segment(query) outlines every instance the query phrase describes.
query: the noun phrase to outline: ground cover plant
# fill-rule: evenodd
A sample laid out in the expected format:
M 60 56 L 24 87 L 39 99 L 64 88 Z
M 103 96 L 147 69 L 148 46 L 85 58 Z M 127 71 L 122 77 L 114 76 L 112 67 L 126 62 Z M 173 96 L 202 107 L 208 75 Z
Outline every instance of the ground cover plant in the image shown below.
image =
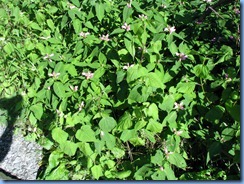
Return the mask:
M 23 123 L 16 125 L 28 137 L 43 146 L 43 159 L 37 179 L 50 180 L 115 180 L 120 179 L 137 180 L 221 180 L 240 179 L 240 12 L 240 1 L 212 0 L 177 1 L 169 0 L 133 0 L 129 1 L 117 0 L 69 0 L 21 0 L 1 0 L 0 5 L 0 80 L 1 84 L 0 89 L 1 98 L 9 98 L 18 94 L 23 97 L 23 109 L 20 118 Z M 1 113 L 1 119 L 6 118 Z

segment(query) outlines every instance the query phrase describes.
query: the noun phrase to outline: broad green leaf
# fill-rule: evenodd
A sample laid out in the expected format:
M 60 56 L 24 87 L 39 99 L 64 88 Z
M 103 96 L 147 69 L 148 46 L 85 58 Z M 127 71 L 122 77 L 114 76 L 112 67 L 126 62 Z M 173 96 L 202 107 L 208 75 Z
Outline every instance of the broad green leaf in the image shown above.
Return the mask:
M 184 93 L 192 93 L 194 91 L 195 87 L 195 83 L 193 82 L 186 82 L 182 83 L 183 82 L 179 83 L 178 84 L 176 90 L 177 88 L 177 92 Z
M 173 42 L 169 45 L 169 49 L 172 55 L 175 56 L 175 53 L 178 52 L 178 49 L 175 43 Z
M 86 157 L 89 157 L 94 153 L 92 149 L 91 148 L 89 143 L 82 142 L 78 142 L 80 143 L 77 143 L 78 148 L 83 152 Z
M 96 140 L 95 133 L 91 128 L 89 125 L 85 125 L 83 126 L 77 131 L 75 135 L 77 139 L 83 142 L 95 142 Z
M 181 154 L 177 153 L 173 153 L 169 155 L 168 161 L 172 164 L 179 168 L 185 169 L 187 165 L 186 164 L 185 160 L 182 156 Z
M 135 55 L 135 49 L 134 42 L 131 41 L 126 38 L 125 37 L 124 42 L 125 46 L 128 51 L 132 57 L 133 59 Z
M 13 44 L 11 43 L 7 43 L 3 48 L 3 50 L 8 54 L 12 54 L 10 53 L 14 52 L 15 49 Z
M 134 175 L 134 179 L 137 180 L 144 180 L 145 178 L 146 173 L 149 173 L 152 169 L 152 165 L 150 164 L 144 164 L 143 166 L 136 170 L 135 174 Z
M 225 108 L 219 105 L 216 106 L 212 108 L 206 113 L 205 118 L 209 121 L 214 123 L 215 122 L 219 122 L 219 121 L 222 117 L 225 111 Z
M 131 172 L 130 170 L 128 170 L 126 171 L 117 172 L 116 174 L 116 178 L 123 179 L 124 179 L 130 176 Z
M 66 141 L 61 144 L 60 145 L 61 150 L 66 154 L 70 156 L 70 157 L 75 155 L 76 151 L 78 147 L 77 146 L 74 142 L 68 141 Z
M 40 120 L 43 114 L 43 110 L 42 103 L 38 103 L 36 104 L 31 106 L 30 109 L 33 113 L 35 117 L 39 120 Z
M 221 153 L 221 143 L 219 142 L 213 142 L 209 147 L 208 149 L 206 161 L 206 163 L 207 165 L 209 161 L 213 159 L 213 157 Z
M 160 170 L 160 168 L 158 171 L 154 172 L 152 176 L 151 176 L 153 180 L 165 180 L 166 176 L 165 172 Z
M 165 173 L 168 180 L 176 180 L 176 178 L 174 172 L 169 164 L 170 163 L 165 163 L 163 167 Z
M 235 121 L 240 122 L 240 105 L 234 105 L 234 103 L 230 100 L 228 100 L 225 104 L 226 109 L 227 111 Z
M 37 30 L 42 31 L 42 29 L 37 23 L 33 22 L 30 24 L 30 26 L 31 28 Z
M 61 151 L 55 150 L 49 155 L 48 162 L 48 167 L 46 169 L 45 173 L 49 174 L 48 173 L 54 168 L 57 167 L 60 162 L 60 159 L 63 158 L 63 153 L 59 152 Z
M 166 116 L 165 121 L 166 119 L 168 123 L 170 128 L 171 128 L 171 130 L 178 128 L 177 127 L 176 121 L 177 117 L 177 115 L 176 111 L 173 111 L 171 112 Z
M 137 133 L 138 132 L 134 129 L 130 130 L 124 130 L 121 135 L 120 138 L 121 140 L 125 142 L 132 138 L 134 138 L 138 136 Z
M 66 165 L 65 163 L 61 163 L 58 167 L 53 170 L 49 175 L 47 175 L 45 179 L 50 180 L 68 180 L 68 175 L 69 171 L 66 169 Z
M 110 149 L 114 148 L 114 147 L 116 144 L 116 140 L 115 136 L 114 136 L 111 134 L 107 132 L 103 132 L 103 135 L 101 135 L 101 140 L 105 141 L 107 148 Z
M 71 0 L 71 1 L 76 7 L 80 7 L 80 1 L 78 0 Z
M 126 73 L 123 71 L 119 71 L 115 74 L 117 74 L 117 76 L 116 80 L 117 84 L 123 81 L 124 77 Z
M 128 103 L 131 104 L 135 102 L 146 102 L 148 98 L 152 92 L 152 88 L 143 86 L 142 88 L 141 85 L 136 85 L 130 92 L 128 98 Z
M 76 34 L 78 34 L 82 31 L 81 22 L 79 19 L 74 19 L 73 22 L 73 24 L 72 24 L 74 28 Z
M 115 147 L 111 149 L 111 151 L 115 157 L 115 158 L 119 159 L 123 157 L 125 155 L 125 151 L 116 147 Z
M 55 31 L 55 26 L 52 20 L 50 18 L 49 20 L 48 18 L 47 23 L 49 27 L 52 31 Z
M 148 72 L 146 68 L 144 67 L 138 66 L 140 65 L 136 65 L 132 67 L 130 67 L 127 71 L 127 78 L 126 78 L 128 83 L 129 83 L 137 79 L 147 75 Z
M 123 22 L 127 22 L 125 21 L 132 15 L 133 11 L 133 9 L 132 8 L 128 8 L 126 5 L 123 10 Z
M 61 144 L 62 144 L 66 141 L 68 137 L 68 133 L 61 129 L 62 128 L 56 127 L 58 128 L 54 128 L 52 131 L 52 138 L 57 142 Z
M 172 95 L 165 95 L 163 101 L 163 103 L 159 104 L 159 108 L 162 110 L 166 111 L 167 112 L 171 112 L 169 111 L 173 110 L 174 103 L 175 101 Z
M 205 79 L 209 78 L 209 73 L 210 75 L 208 67 L 202 64 L 199 64 L 197 65 L 193 68 L 193 70 L 196 76 L 201 78 Z
M 101 166 L 102 165 L 94 165 L 91 169 L 92 174 L 95 179 L 98 180 L 102 175 L 103 177 L 103 170 Z
M 165 85 L 163 84 L 162 79 L 158 74 L 150 72 L 150 74 L 149 72 L 147 76 L 148 80 L 148 84 L 146 85 L 150 85 L 149 86 L 158 88 L 165 89 Z
M 65 89 L 66 89 L 64 85 L 60 82 L 55 82 L 53 86 L 53 89 L 56 95 L 60 98 L 65 98 L 66 96 Z
M 156 104 L 154 103 L 150 104 L 150 105 L 146 111 L 148 116 L 153 117 L 153 119 L 157 120 L 158 118 L 158 108 Z
M 160 50 L 161 52 L 162 46 L 162 42 L 161 41 L 157 41 L 153 43 L 152 42 L 153 51 L 158 54 L 159 54 Z
M 153 164 L 161 166 L 163 164 L 164 156 L 164 155 L 161 150 L 157 150 L 155 155 L 153 156 L 151 156 L 151 163 L 153 163 Z
M 101 21 L 104 17 L 104 6 L 106 5 L 99 3 L 98 2 L 95 6 L 96 15 L 99 21 Z
M 164 124 L 159 123 L 156 121 L 152 119 L 150 119 L 148 124 L 146 128 L 148 130 L 154 133 L 160 133 L 162 131 L 163 125 Z
M 101 119 L 99 123 L 99 127 L 104 131 L 109 132 L 115 127 L 116 127 L 117 123 L 114 119 L 115 118 L 109 117 L 105 117 Z
M 235 137 L 235 132 L 238 131 L 233 128 L 231 126 L 230 128 L 226 128 L 222 131 L 221 135 L 224 140 L 224 141 L 228 141 Z
M 131 116 L 128 112 L 125 112 L 121 118 L 119 119 L 118 124 L 116 128 L 117 130 L 121 131 L 129 129 L 133 124 L 132 125 Z

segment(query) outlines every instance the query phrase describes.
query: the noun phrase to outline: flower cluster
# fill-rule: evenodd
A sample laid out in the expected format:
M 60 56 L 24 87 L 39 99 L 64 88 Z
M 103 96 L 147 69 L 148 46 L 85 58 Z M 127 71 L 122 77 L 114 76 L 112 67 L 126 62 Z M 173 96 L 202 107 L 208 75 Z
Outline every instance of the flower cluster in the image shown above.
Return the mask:
M 143 20 L 147 19 L 148 17 L 146 15 L 142 14 L 138 16 L 140 17 L 139 18 Z
M 47 59 L 51 62 L 52 62 L 51 57 L 55 56 L 53 55 L 55 54 L 47 54 L 42 58 L 46 60 Z
M 85 105 L 84 106 L 84 101 L 82 101 L 79 105 L 79 111 L 81 111 Z
M 53 72 L 48 74 L 48 76 L 56 78 L 61 74 L 59 73 L 57 73 L 53 71 Z
M 78 86 L 69 86 L 71 90 L 75 92 L 78 91 Z

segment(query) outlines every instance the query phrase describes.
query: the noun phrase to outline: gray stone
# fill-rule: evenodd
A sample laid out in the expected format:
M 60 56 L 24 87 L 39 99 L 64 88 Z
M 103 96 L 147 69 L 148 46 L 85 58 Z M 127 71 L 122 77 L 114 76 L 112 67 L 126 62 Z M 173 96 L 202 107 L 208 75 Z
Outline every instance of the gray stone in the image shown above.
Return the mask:
M 37 173 L 39 168 L 39 164 L 42 159 L 42 147 L 36 143 L 28 141 L 19 133 L 14 134 L 11 129 L 9 129 L 6 125 L 0 124 L 0 169 L 1 169 L 22 180 L 35 180 L 37 176 Z

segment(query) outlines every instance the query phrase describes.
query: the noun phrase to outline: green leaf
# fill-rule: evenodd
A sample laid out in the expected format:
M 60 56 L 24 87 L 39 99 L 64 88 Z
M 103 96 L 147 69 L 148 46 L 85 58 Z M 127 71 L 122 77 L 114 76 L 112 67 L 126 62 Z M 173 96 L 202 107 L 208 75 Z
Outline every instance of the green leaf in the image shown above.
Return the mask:
M 228 100 L 225 104 L 226 109 L 227 111 L 235 121 L 240 122 L 240 105 L 234 105 L 234 103 L 230 100 Z
M 50 180 L 68 180 L 68 176 L 69 172 L 66 168 L 66 164 L 65 163 L 61 163 L 58 167 L 53 170 L 49 175 L 47 175 L 45 179 Z
M 82 31 L 81 22 L 79 19 L 74 19 L 73 22 L 73 26 L 76 34 L 78 34 Z
M 8 54 L 10 54 L 15 51 L 14 45 L 11 43 L 7 43 L 3 48 L 4 51 Z
M 161 150 L 157 150 L 155 155 L 153 156 L 151 156 L 151 163 L 153 163 L 153 164 L 161 166 L 163 164 L 164 156 L 163 152 Z
M 193 70 L 196 76 L 204 79 L 208 79 L 209 77 L 208 76 L 210 75 L 208 67 L 202 64 L 200 64 L 196 65 L 193 69 Z
M 48 19 L 47 22 L 47 24 L 52 31 L 55 31 L 55 26 L 52 20 L 50 19 Z
M 195 87 L 195 83 L 193 82 L 186 82 L 182 83 L 183 82 L 179 83 L 178 84 L 176 90 L 177 88 L 177 92 L 184 93 L 192 93 L 194 91 Z
M 238 131 L 233 128 L 231 126 L 230 128 L 226 128 L 222 131 L 221 135 L 224 141 L 228 141 L 235 137 L 235 132 Z
M 99 21 L 101 21 L 104 17 L 104 4 L 97 3 L 95 6 L 96 15 Z
M 156 104 L 154 103 L 150 104 L 150 105 L 146 111 L 148 116 L 151 117 L 156 120 L 159 118 L 158 115 L 158 108 Z
M 64 85 L 60 82 L 55 82 L 53 86 L 54 91 L 56 95 L 60 98 L 65 98 L 66 96 L 65 89 L 66 89 Z
M 115 136 L 114 136 L 111 134 L 107 132 L 103 132 L 103 135 L 101 136 L 101 140 L 105 141 L 107 148 L 110 149 L 114 148 L 114 147 L 116 144 L 116 140 Z
M 174 172 L 169 164 L 170 163 L 165 163 L 164 166 L 164 171 L 168 180 L 176 180 L 176 178 Z
M 134 138 L 138 136 L 137 133 L 138 132 L 134 129 L 130 130 L 124 130 L 121 135 L 120 138 L 121 140 L 125 142 L 132 138 Z
M 92 174 L 95 179 L 98 180 L 102 175 L 103 177 L 103 170 L 101 166 L 102 165 L 94 165 L 91 169 Z
M 148 124 L 146 128 L 148 130 L 154 133 L 160 133 L 162 131 L 163 125 L 164 124 L 159 123 L 152 119 L 150 119 Z
M 65 141 L 64 143 L 63 141 L 61 145 L 60 143 L 60 147 L 63 152 L 71 157 L 72 156 L 74 156 L 78 147 L 74 142 L 69 141 Z
M 125 151 L 116 147 L 115 147 L 111 149 L 111 151 L 115 157 L 115 158 L 119 159 L 123 157 L 125 155 Z
M 208 149 L 206 161 L 206 165 L 207 165 L 209 161 L 213 159 L 213 157 L 217 155 L 218 154 L 220 154 L 221 150 L 221 146 L 220 142 L 213 142 L 209 147 Z
M 115 118 L 109 117 L 105 117 L 101 119 L 99 123 L 99 127 L 104 131 L 109 132 L 115 127 L 116 127 L 117 123 L 114 119 Z
M 30 109 L 33 113 L 35 117 L 39 120 L 40 120 L 43 114 L 43 110 L 42 103 L 38 103 L 36 104 L 31 106 Z
M 163 84 L 162 79 L 158 74 L 150 72 L 151 73 L 148 73 L 147 77 L 149 81 L 148 81 L 147 85 L 149 85 L 149 86 L 158 88 L 165 89 L 165 85 Z
M 133 59 L 135 55 L 135 48 L 134 43 L 126 38 L 125 37 L 124 42 L 125 46 L 128 51 L 132 57 Z
M 49 155 L 48 162 L 48 167 L 46 169 L 45 173 L 48 174 L 53 168 L 57 167 L 60 162 L 60 160 L 63 156 L 63 153 L 59 152 L 61 151 L 55 150 Z
M 124 179 L 130 176 L 131 172 L 130 170 L 128 170 L 126 171 L 117 172 L 116 174 L 116 178 L 123 179 Z
M 145 102 L 146 102 L 148 98 L 152 92 L 152 88 L 143 86 L 143 87 L 140 85 L 136 85 L 130 92 L 128 98 L 128 103 L 131 104 L 135 102 L 140 102 L 138 103 Z
M 140 65 L 136 65 L 132 67 L 130 67 L 127 71 L 127 77 L 126 79 L 128 83 L 129 83 L 137 79 L 147 75 L 148 72 L 146 68 L 144 67 L 138 66 Z
M 171 130 L 174 129 L 178 128 L 177 127 L 176 121 L 177 117 L 177 115 L 176 111 L 172 111 L 172 112 L 168 114 L 165 118 L 165 119 L 168 123 Z
M 71 0 L 71 1 L 76 7 L 80 7 L 80 3 L 79 0 Z
M 126 5 L 123 10 L 123 22 L 127 22 L 125 21 L 132 15 L 133 11 L 133 9 L 132 8 L 128 8 Z
M 175 43 L 173 42 L 169 45 L 169 49 L 172 55 L 175 56 L 175 53 L 178 52 L 178 49 Z
M 89 125 L 85 125 L 83 126 L 77 131 L 75 135 L 77 139 L 83 142 L 95 142 L 96 140 L 95 133 L 91 128 Z
M 132 125 L 131 116 L 128 112 L 125 112 L 121 118 L 120 118 L 116 129 L 121 131 L 129 129 L 133 124 Z
M 179 168 L 185 169 L 187 165 L 186 164 L 185 159 L 178 153 L 173 153 L 169 155 L 168 161 L 172 164 Z
M 42 31 L 42 29 L 37 23 L 33 22 L 30 24 L 30 26 L 31 28 L 37 30 Z
M 56 129 L 55 127 L 52 131 L 52 138 L 57 142 L 61 144 L 63 144 L 66 140 L 67 142 L 68 135 L 69 134 L 60 128 L 58 126 Z
M 165 112 L 170 112 L 173 108 L 175 100 L 174 101 L 173 95 L 165 95 L 163 101 L 163 103 L 159 104 L 159 108 L 162 110 L 167 111 Z
M 215 123 L 213 122 L 218 122 L 222 117 L 225 111 L 225 108 L 219 105 L 216 106 L 212 108 L 206 113 L 205 118 L 209 121 Z

